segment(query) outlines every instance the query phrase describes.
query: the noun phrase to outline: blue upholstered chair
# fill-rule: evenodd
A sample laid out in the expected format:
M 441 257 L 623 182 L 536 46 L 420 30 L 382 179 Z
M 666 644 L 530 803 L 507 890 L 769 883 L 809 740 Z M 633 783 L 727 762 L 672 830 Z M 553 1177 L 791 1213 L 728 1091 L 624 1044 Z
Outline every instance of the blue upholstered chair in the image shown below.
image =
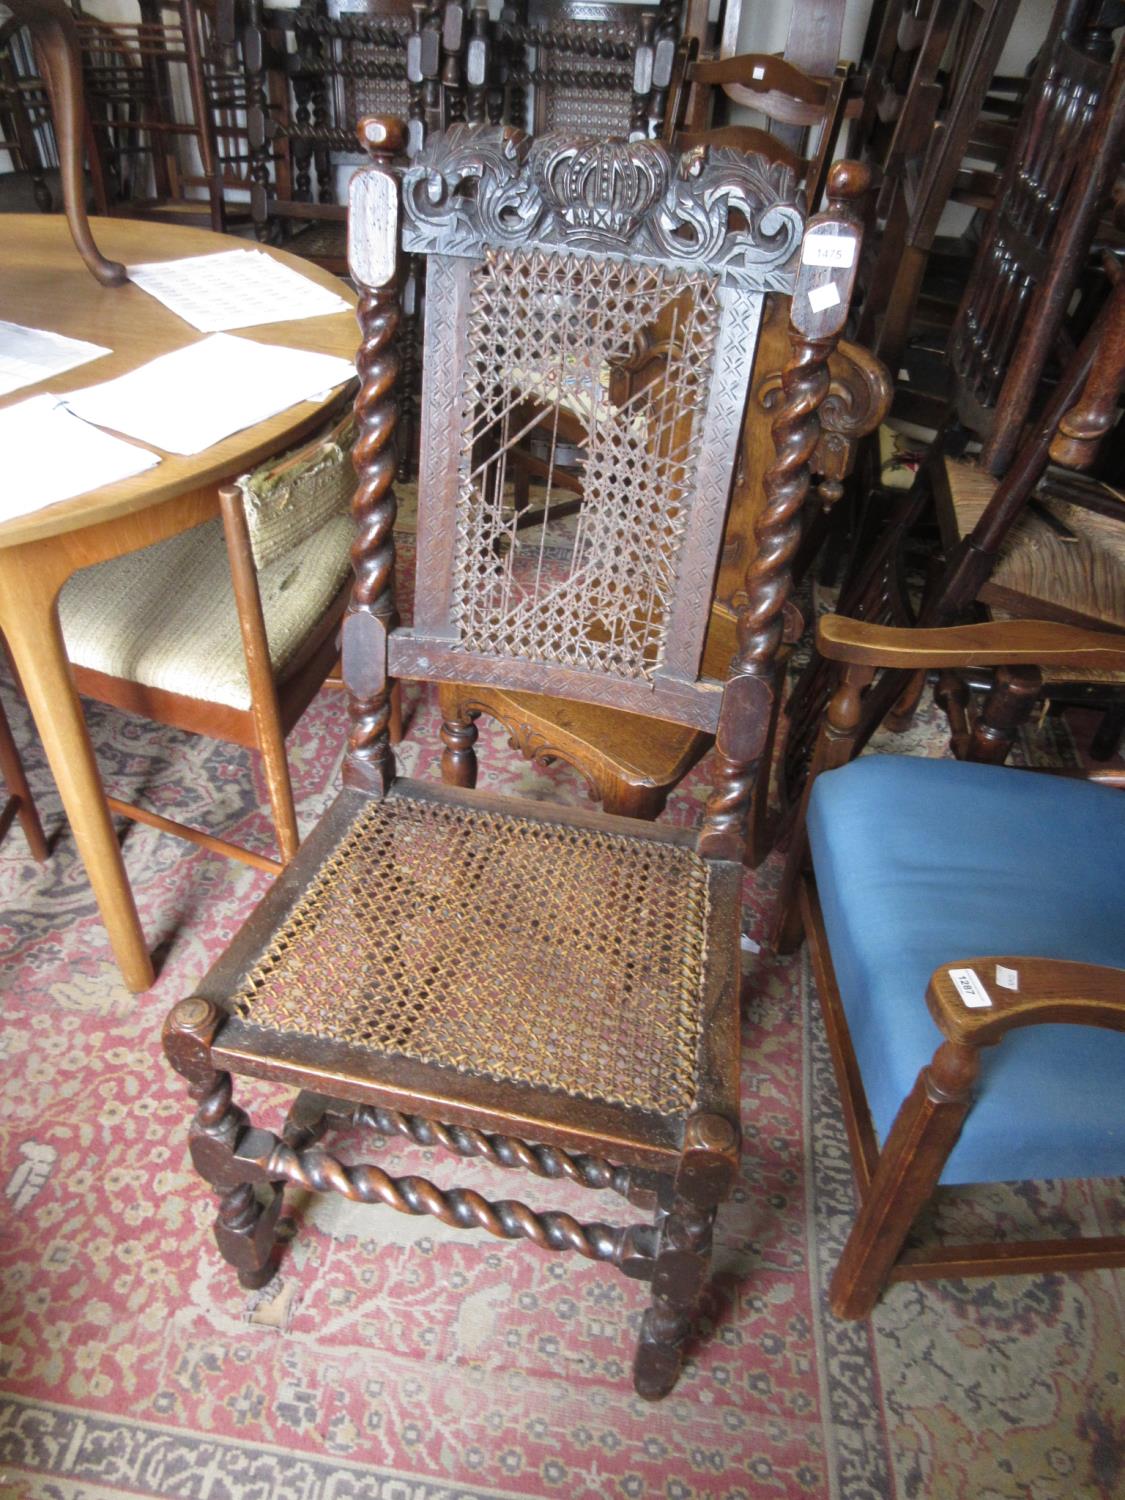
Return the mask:
M 1125 1237 L 903 1248 L 916 1218 L 938 1186 L 1031 1179 L 1109 1177 L 1125 1174 L 1125 789 L 1125 774 L 1099 773 L 1110 785 L 991 765 L 857 753 L 863 694 L 879 668 L 947 668 L 1029 664 L 1119 670 L 1125 665 L 1125 637 L 1030 621 L 995 622 L 940 630 L 898 630 L 830 616 L 820 622 L 817 645 L 824 656 L 846 666 L 821 731 L 783 883 L 780 947 L 799 936 L 798 914 L 808 937 L 845 1110 L 861 1206 L 830 1287 L 832 1310 L 841 1317 L 866 1316 L 888 1280 L 1125 1264 Z

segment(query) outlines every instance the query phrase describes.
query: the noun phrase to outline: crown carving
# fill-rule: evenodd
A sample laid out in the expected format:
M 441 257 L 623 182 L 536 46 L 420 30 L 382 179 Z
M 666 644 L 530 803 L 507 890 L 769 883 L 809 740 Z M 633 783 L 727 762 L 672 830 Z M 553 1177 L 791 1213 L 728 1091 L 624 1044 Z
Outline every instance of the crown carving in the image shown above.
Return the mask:
M 671 163 L 666 150 L 655 141 L 579 140 L 561 148 L 549 139 L 532 148 L 530 165 L 545 201 L 572 231 L 572 241 L 579 246 L 586 238 L 602 247 L 607 240 L 628 241 L 654 206 L 665 197 L 671 177 Z
M 804 221 L 804 203 L 789 165 L 724 147 L 673 154 L 659 141 L 598 140 L 553 134 L 533 140 L 515 128 L 458 124 L 433 138 L 405 171 L 402 184 L 403 246 L 409 252 L 477 258 L 491 247 L 606 254 L 678 268 L 697 267 L 745 290 L 792 290 Z

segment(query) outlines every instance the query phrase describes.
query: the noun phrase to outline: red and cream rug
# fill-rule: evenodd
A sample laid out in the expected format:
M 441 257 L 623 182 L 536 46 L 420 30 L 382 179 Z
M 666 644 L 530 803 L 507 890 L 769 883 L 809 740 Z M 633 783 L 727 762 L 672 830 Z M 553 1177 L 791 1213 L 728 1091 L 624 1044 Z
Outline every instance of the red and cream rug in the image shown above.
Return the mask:
M 815 1497 L 819 1500 L 1119 1500 L 1125 1485 L 1125 1276 L 1109 1273 L 897 1286 L 867 1324 L 839 1324 L 824 1308 L 823 1291 L 853 1208 L 852 1187 L 833 1080 L 805 961 L 747 952 L 743 1183 L 721 1218 L 705 1332 L 673 1397 L 653 1408 L 633 1396 L 628 1366 L 646 1289 L 600 1268 L 341 1200 L 289 1199 L 294 1237 L 277 1280 L 260 1293 L 244 1294 L 211 1243 L 212 1202 L 186 1160 L 187 1097 L 159 1052 L 161 1019 L 223 948 L 269 880 L 140 826 L 128 827 L 123 846 L 146 932 L 163 965 L 154 990 L 135 998 L 121 985 L 49 776 L 21 706 L 3 689 L 55 847 L 45 869 L 30 860 L 18 830 L 0 848 L 0 1496 L 84 1500 L 123 1496 L 221 1500 L 412 1500 Z M 106 780 L 158 808 L 270 848 L 261 783 L 244 754 L 90 706 L 89 719 Z M 1110 1187 L 1030 1185 L 973 1193 L 961 1221 L 1120 1222 L 1124 1199 Z M 304 830 L 333 796 L 344 710 L 341 696 L 322 694 L 290 740 Z M 481 734 L 482 785 L 577 801 L 582 793 L 565 771 L 532 771 L 486 726 Z M 435 706 L 418 698 L 402 758 L 413 775 L 438 775 Z M 380 1163 L 485 1188 L 486 1171 L 387 1143 Z M 777 872 L 773 864 L 747 878 L 746 931 L 753 945 L 765 935 Z M 707 762 L 674 796 L 668 817 L 690 823 L 706 790 Z M 910 736 L 912 752 L 941 754 L 940 731 L 925 713 Z M 253 1102 L 281 1111 L 282 1097 L 262 1088 Z

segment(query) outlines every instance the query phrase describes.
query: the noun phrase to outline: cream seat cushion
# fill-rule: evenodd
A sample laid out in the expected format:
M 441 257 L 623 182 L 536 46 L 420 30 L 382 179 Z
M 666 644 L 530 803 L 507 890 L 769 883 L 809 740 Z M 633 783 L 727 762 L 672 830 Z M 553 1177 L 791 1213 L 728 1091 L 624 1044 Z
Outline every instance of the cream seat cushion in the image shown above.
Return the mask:
M 60 615 L 69 658 L 76 665 L 196 699 L 249 710 L 251 700 L 222 524 L 216 519 L 150 547 L 77 572 L 66 583 L 60 597 Z M 259 586 L 274 673 L 280 677 L 314 624 L 321 618 L 349 571 L 354 526 L 349 516 L 336 514 L 282 557 L 259 570 Z

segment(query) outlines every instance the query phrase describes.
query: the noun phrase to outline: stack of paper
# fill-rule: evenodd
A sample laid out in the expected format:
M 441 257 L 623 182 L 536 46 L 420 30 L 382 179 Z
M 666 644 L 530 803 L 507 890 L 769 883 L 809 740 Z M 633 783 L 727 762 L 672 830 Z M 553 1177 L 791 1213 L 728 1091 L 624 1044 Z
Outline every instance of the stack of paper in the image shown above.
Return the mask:
M 266 420 L 302 401 L 318 398 L 355 376 L 354 365 L 346 359 L 217 334 L 155 359 L 120 378 L 65 395 L 68 408 L 86 421 L 132 437 L 174 454 L 196 454 L 238 431 Z
M 101 346 L 67 337 L 45 330 L 35 329 L 0 320 L 0 397 L 27 385 L 33 385 L 112 352 Z
M 143 472 L 159 464 L 159 456 L 82 423 L 59 404 L 60 398 L 45 393 L 0 410 L 0 451 L 4 456 L 4 482 L 0 490 L 0 523 Z
M 129 279 L 201 332 L 216 332 L 314 317 L 351 310 L 345 299 L 258 250 L 234 250 L 202 256 L 129 267 Z

